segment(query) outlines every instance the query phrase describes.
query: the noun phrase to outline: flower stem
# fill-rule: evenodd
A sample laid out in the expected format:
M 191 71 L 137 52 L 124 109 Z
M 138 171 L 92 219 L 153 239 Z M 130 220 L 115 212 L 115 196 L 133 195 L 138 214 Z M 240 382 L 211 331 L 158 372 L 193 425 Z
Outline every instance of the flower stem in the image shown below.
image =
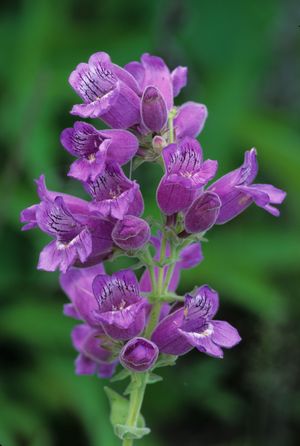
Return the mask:
M 131 379 L 134 386 L 133 390 L 132 390 L 130 395 L 129 410 L 126 425 L 132 427 L 136 427 L 137 425 L 143 400 L 148 377 L 148 373 L 132 373 Z M 134 439 L 124 439 L 122 445 L 123 446 L 132 446 Z
M 133 388 L 130 394 L 128 417 L 126 423 L 127 426 L 136 427 L 143 401 L 148 378 L 148 373 L 132 373 L 131 377 Z M 153 331 L 159 319 L 161 307 L 160 297 L 163 293 L 164 287 L 164 267 L 159 268 L 157 283 L 155 275 L 154 269 L 150 261 L 150 254 L 148 251 L 148 264 L 147 266 L 150 274 L 152 285 L 152 290 L 154 301 L 148 323 L 144 335 L 146 338 L 150 338 Z M 163 235 L 161 244 L 160 261 L 162 263 L 166 255 L 167 241 L 164 233 Z M 132 446 L 134 439 L 124 439 L 122 445 L 123 446 Z

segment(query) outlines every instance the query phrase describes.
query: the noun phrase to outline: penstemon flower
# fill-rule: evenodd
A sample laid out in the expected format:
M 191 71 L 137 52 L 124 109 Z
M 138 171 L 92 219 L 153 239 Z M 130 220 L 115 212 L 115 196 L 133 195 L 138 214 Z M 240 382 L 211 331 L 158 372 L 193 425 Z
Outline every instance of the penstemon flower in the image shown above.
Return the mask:
M 87 193 L 86 201 L 71 195 L 47 190 L 43 174 L 36 182 L 39 202 L 23 210 L 20 217 L 24 230 L 38 228 L 53 238 L 40 254 L 37 268 L 49 271 L 60 270 L 60 284 L 70 302 L 64 305 L 64 314 L 80 322 L 72 331 L 71 338 L 78 355 L 75 361 L 75 372 L 79 375 L 95 375 L 115 381 L 130 378 L 130 383 L 124 392 L 125 398 L 109 388 L 105 389 L 111 405 L 111 418 L 116 435 L 122 440 L 123 446 L 130 446 L 149 432 L 140 413 L 146 386 L 162 378 L 152 372 L 157 368 L 174 364 L 177 358 L 195 348 L 200 352 L 216 358 L 223 358 L 223 350 L 234 346 L 242 340 L 237 329 L 225 321 L 215 320 L 219 305 L 218 293 L 208 285 L 201 285 L 184 296 L 177 294 L 181 270 L 193 268 L 203 261 L 201 244 L 207 231 L 236 217 L 253 203 L 275 216 L 279 216 L 279 210 L 272 205 L 283 203 L 286 193 L 269 184 L 252 184 L 258 172 L 256 148 L 246 152 L 243 165 L 208 185 L 216 174 L 218 163 L 212 159 L 203 160 L 202 148 L 196 138 L 202 130 L 207 118 L 207 109 L 205 105 L 190 101 L 180 106 L 174 106 L 174 99 L 187 83 L 187 67 L 177 67 L 172 73 L 161 58 L 148 54 L 142 55 L 140 62 L 131 62 L 123 68 L 113 63 L 107 53 L 100 52 L 91 56 L 88 63 L 80 63 L 70 75 L 69 82 L 83 102 L 72 107 L 71 113 L 82 118 L 98 118 L 112 128 L 101 131 L 89 123 L 78 121 L 61 133 L 61 144 L 76 160 L 72 162 L 68 175 L 79 181 Z M 156 192 L 157 204 L 161 212 L 163 223 L 154 222 L 150 225 L 143 215 L 144 203 L 139 184 L 132 177 L 132 172 L 144 162 L 158 163 L 164 170 Z M 119 256 L 129 256 L 137 259 L 134 269 L 143 269 L 138 279 L 133 270 L 128 269 L 106 274 L 104 261 L 112 261 Z M 128 178 L 120 167 L 130 163 L 130 173 Z

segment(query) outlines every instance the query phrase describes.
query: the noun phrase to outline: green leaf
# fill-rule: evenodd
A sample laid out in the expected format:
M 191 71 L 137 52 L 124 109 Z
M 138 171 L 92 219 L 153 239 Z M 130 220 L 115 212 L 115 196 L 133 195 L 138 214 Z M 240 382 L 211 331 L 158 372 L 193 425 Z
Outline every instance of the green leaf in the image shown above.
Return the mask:
M 150 433 L 152 431 L 148 428 L 146 427 L 140 428 L 142 427 L 134 427 L 123 425 L 118 424 L 114 426 L 114 431 L 115 433 L 121 440 L 126 439 L 140 439 L 144 436 Z
M 161 376 L 154 373 L 150 373 L 147 380 L 147 384 L 154 384 L 154 383 L 162 381 L 164 379 Z
M 110 380 L 111 382 L 115 382 L 123 380 L 129 377 L 130 375 L 130 371 L 126 369 L 122 369 L 120 372 L 113 376 Z
M 154 368 L 153 369 L 161 367 L 169 366 L 173 366 L 176 364 L 177 356 L 171 355 L 161 355 L 156 363 Z
M 129 405 L 129 401 L 110 388 L 108 387 L 104 387 L 104 390 L 109 400 L 111 411 L 110 416 L 110 420 L 113 426 L 118 425 L 125 425 L 128 415 Z M 140 413 L 137 424 L 139 428 L 145 427 L 145 421 L 142 415 Z

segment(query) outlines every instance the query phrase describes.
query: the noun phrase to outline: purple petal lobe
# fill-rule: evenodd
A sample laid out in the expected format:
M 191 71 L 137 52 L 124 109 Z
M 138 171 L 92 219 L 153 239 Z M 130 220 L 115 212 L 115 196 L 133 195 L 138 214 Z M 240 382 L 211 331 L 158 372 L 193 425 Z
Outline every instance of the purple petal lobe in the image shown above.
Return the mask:
M 168 354 L 176 355 L 182 355 L 190 351 L 193 347 L 178 330 L 182 323 L 184 318 L 184 311 L 181 307 L 180 309 L 172 313 L 161 321 L 156 328 L 152 334 L 151 339 L 159 348 L 160 352 Z
M 161 93 L 166 103 L 168 111 L 173 105 L 173 87 L 170 72 L 164 61 L 160 57 L 154 56 L 146 53 L 142 55 L 141 60 L 143 66 L 145 70 L 144 74 L 143 85 L 144 88 L 149 85 L 157 87 Z
M 241 341 L 241 338 L 237 330 L 231 325 L 227 322 L 223 321 L 213 321 L 213 330 L 212 339 L 214 343 L 222 347 L 229 348 L 233 347 Z
M 187 136 L 190 137 L 195 138 L 199 135 L 203 128 L 208 114 L 207 109 L 205 105 L 192 102 L 187 102 L 180 107 L 176 116 L 174 120 L 174 125 L 177 139 L 181 139 Z
M 99 308 L 93 293 L 92 286 L 93 281 L 96 276 L 104 273 L 104 266 L 101 264 L 87 268 L 71 268 L 64 274 L 60 274 L 60 284 L 62 288 L 71 301 L 74 308 L 81 319 L 82 319 L 90 325 L 95 327 L 99 326 L 99 322 L 95 318 L 94 312 Z
M 175 98 L 179 93 L 180 93 L 181 89 L 185 87 L 187 83 L 187 74 L 188 70 L 187 67 L 178 66 L 178 67 L 173 70 L 171 74 L 172 83 L 173 87 L 173 94 Z
M 218 293 L 207 285 L 203 285 L 190 295 L 187 295 L 185 301 L 185 314 L 191 319 L 203 318 L 206 319 L 212 319 L 217 312 L 219 307 L 219 300 Z

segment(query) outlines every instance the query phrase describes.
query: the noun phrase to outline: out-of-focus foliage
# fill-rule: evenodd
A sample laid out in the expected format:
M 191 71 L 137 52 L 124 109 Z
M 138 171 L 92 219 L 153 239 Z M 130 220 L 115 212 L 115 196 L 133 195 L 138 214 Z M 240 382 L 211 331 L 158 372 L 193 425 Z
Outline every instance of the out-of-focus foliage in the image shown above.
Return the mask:
M 75 120 L 67 113 L 77 99 L 67 82 L 69 71 L 95 51 L 106 50 L 119 65 L 138 58 L 142 52 L 149 51 L 163 56 L 171 67 L 180 64 L 189 66 L 189 84 L 179 98 L 180 102 L 190 99 L 206 103 L 210 117 L 200 139 L 207 157 L 219 159 L 219 174 L 240 165 L 245 150 L 253 146 L 258 148 L 260 167 L 259 181 L 272 183 L 289 192 L 279 221 L 254 206 L 232 222 L 214 229 L 204 247 L 205 262 L 195 269 L 184 273 L 180 288 L 183 292 L 205 282 L 219 290 L 222 304 L 219 317 L 230 321 L 240 329 L 243 340 L 239 347 L 227 352 L 222 362 L 194 352 L 179 360 L 177 366 L 163 371 L 164 381 L 149 388 L 143 408 L 154 434 L 140 442 L 141 446 L 202 445 L 261 446 L 290 446 L 298 444 L 300 412 L 299 367 L 299 319 L 300 209 L 299 205 L 300 179 L 300 58 L 300 9 L 297 0 L 208 1 L 188 0 L 133 0 L 129 2 L 108 0 L 63 0 L 57 1 L 5 0 L 0 20 L 1 172 L 0 343 L 1 348 L 0 393 L 0 443 L 4 446 L 101 446 L 113 446 L 119 444 L 112 435 L 102 381 L 89 377 L 75 377 L 73 371 L 74 352 L 70 346 L 69 334 L 74 323 L 62 316 L 61 307 L 65 299 L 58 286 L 57 275 L 35 271 L 38 253 L 46 238 L 37 232 L 20 233 L 19 210 L 36 201 L 33 179 L 45 172 L 49 188 L 82 193 L 77 184 L 65 177 L 70 158 L 59 145 L 59 132 Z M 160 170 L 143 165 L 136 173 L 146 197 L 146 215 L 156 214 L 153 184 L 159 180 Z

